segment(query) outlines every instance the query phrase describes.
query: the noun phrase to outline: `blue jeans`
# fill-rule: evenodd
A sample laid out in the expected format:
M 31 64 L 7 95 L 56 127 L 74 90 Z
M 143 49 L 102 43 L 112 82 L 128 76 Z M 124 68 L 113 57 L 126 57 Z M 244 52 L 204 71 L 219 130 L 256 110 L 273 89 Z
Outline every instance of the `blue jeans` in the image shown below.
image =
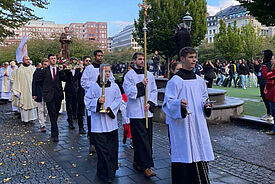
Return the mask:
M 242 87 L 244 89 L 246 89 L 245 84 L 246 86 L 246 78 L 247 80 L 246 75 L 240 75 L 241 79 Z
M 224 79 L 224 75 L 222 74 L 220 74 L 220 79 L 217 85 L 218 86 L 219 86 L 223 83 Z
M 270 105 L 270 114 L 272 115 L 274 122 L 275 120 L 275 102 L 269 101 Z M 275 122 L 272 129 L 273 132 L 275 132 Z
M 159 76 L 159 65 L 157 64 L 153 64 L 153 73 L 154 77 L 157 72 L 157 76 Z

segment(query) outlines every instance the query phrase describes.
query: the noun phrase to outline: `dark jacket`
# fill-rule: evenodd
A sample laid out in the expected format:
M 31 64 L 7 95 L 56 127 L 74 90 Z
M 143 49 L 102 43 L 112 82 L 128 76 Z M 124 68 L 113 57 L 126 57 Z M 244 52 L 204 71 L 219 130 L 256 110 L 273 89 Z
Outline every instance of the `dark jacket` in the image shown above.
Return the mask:
M 247 65 L 242 64 L 240 65 L 239 66 L 239 75 L 248 75 L 249 73 L 249 69 Z
M 66 94 L 69 93 L 77 93 L 78 85 L 77 81 L 75 81 L 73 80 L 74 76 L 73 76 L 71 71 L 70 70 L 66 70 L 64 71 L 66 75 L 66 82 L 64 90 Z
M 205 64 L 207 65 L 203 65 L 203 70 L 205 79 L 215 79 L 216 77 L 214 69 L 210 64 Z
M 51 102 L 54 100 L 60 100 L 60 101 L 64 98 L 62 85 L 61 82 L 62 81 L 66 81 L 66 76 L 64 70 L 63 71 L 59 71 L 58 67 L 56 67 L 57 69 L 55 77 L 55 80 L 53 80 L 50 69 L 50 66 L 46 67 L 48 68 L 42 70 L 38 75 L 37 83 L 38 82 L 43 82 L 42 94 L 44 102 Z
M 36 96 L 37 98 L 34 100 L 37 102 L 42 102 L 42 91 L 43 83 L 41 82 L 37 82 L 38 74 L 43 70 L 41 69 L 36 69 L 36 70 L 33 75 L 32 88 L 32 96 Z
M 81 73 L 80 70 L 80 68 L 78 68 L 75 70 L 75 74 L 73 78 L 73 82 L 78 84 L 77 93 L 77 99 L 78 103 L 83 103 L 84 105 L 84 99 L 85 91 L 81 86 L 81 78 L 83 73 L 85 69 L 84 67 L 84 69 Z
M 183 48 L 188 46 L 189 48 L 191 45 L 191 39 L 190 34 L 186 28 L 183 28 L 183 29 L 179 31 L 174 35 L 173 40 L 176 44 L 176 51 L 177 53 Z

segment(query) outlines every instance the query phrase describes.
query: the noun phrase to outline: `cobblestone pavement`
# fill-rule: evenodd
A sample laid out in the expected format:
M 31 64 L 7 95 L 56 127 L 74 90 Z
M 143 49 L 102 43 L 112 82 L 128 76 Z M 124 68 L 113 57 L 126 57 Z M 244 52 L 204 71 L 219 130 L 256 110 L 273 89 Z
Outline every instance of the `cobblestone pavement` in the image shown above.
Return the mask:
M 84 184 L 88 183 L 97 184 L 101 183 L 96 176 L 96 165 L 97 155 L 88 156 L 88 140 L 86 135 L 80 136 L 77 130 L 69 130 L 66 121 L 66 115 L 62 114 L 59 119 L 59 126 L 60 134 L 58 143 L 51 142 L 50 137 L 50 125 L 47 124 L 47 133 L 41 133 L 37 122 L 34 124 L 24 125 L 13 114 L 8 112 L 10 109 L 10 105 L 0 105 L 0 151 L 1 155 L 0 168 L 0 180 L 3 183 L 62 183 L 66 184 L 71 183 Z M 216 161 L 209 163 L 210 179 L 212 184 L 219 184 L 223 183 L 227 184 L 236 183 L 244 184 L 251 183 L 275 183 L 274 138 L 273 140 L 263 134 L 264 130 L 240 126 L 235 124 L 211 125 L 209 127 L 215 153 Z M 167 129 L 166 125 L 154 123 L 153 154 L 155 165 L 154 169 L 157 174 L 157 176 L 147 180 L 142 174 L 133 170 L 131 162 L 133 157 L 133 150 L 129 147 L 129 143 L 122 145 L 122 131 L 120 128 L 119 149 L 119 169 L 116 174 L 116 178 L 114 183 L 125 184 L 130 184 L 134 183 L 141 184 L 167 184 L 171 183 L 170 172 L 170 166 L 169 145 L 167 135 Z

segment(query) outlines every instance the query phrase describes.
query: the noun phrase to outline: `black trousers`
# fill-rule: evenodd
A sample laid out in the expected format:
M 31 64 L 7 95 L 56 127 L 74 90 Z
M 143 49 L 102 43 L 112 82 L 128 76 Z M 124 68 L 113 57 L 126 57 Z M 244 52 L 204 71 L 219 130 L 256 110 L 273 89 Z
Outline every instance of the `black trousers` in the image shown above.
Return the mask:
M 207 86 L 207 88 L 212 88 L 213 82 L 213 78 L 204 77 L 206 78 L 204 79 L 208 81 Z
M 209 178 L 208 175 L 208 169 L 207 162 L 186 163 L 176 163 L 172 162 L 172 184 L 210 184 Z
M 260 84 L 260 93 L 266 108 L 267 114 L 271 115 L 270 114 L 270 104 L 268 100 L 266 100 L 264 91 L 265 87 L 265 85 Z
M 77 93 L 70 92 L 66 92 L 65 95 L 66 105 L 67 117 L 67 121 L 70 123 L 68 124 L 73 123 L 73 117 L 77 117 Z
M 61 107 L 61 101 L 63 100 L 58 100 L 54 99 L 54 100 L 50 102 L 46 102 L 46 104 L 49 116 L 51 123 L 51 136 L 54 137 L 58 136 L 59 133 L 58 128 L 57 122 L 59 111 Z
M 111 132 L 97 133 L 91 133 L 94 138 L 95 142 L 95 146 L 98 157 L 97 168 L 97 173 L 98 177 L 102 179 L 105 182 L 112 182 L 115 176 L 116 171 L 118 168 L 118 130 L 115 130 Z
M 130 119 L 130 123 L 132 138 L 134 150 L 134 162 L 143 169 L 145 170 L 147 168 L 154 167 L 154 164 L 152 156 L 152 118 L 148 118 L 148 129 L 146 129 L 146 123 L 145 118 L 143 119 Z
M 85 106 L 84 101 L 78 101 L 77 108 L 77 116 L 79 129 L 82 129 L 84 127 L 83 124 L 83 117 L 85 114 Z M 87 121 L 88 123 L 88 120 Z

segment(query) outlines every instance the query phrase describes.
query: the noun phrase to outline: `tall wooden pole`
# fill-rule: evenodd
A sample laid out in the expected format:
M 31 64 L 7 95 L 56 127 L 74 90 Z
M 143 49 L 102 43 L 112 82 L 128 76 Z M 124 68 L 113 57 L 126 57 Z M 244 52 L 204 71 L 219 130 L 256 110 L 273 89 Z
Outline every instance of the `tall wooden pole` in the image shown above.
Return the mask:
M 147 10 L 150 9 L 151 9 L 151 5 L 148 5 L 146 2 L 146 0 L 143 0 L 143 4 L 139 4 L 138 6 L 143 8 L 144 10 L 144 25 L 143 29 L 144 33 L 144 78 L 147 78 L 147 22 L 146 24 Z M 148 99 L 147 89 L 147 85 L 145 85 L 145 99 L 144 104 L 146 107 Z M 145 111 L 146 127 L 147 130 L 148 128 L 148 111 Z

